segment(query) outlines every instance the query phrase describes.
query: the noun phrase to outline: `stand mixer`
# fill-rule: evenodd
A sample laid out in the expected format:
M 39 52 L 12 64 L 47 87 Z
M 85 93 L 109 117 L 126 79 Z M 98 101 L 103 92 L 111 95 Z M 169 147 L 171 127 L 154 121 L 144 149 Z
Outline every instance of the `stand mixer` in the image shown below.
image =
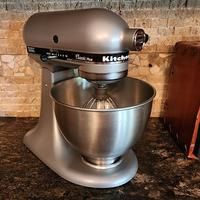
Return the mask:
M 24 29 L 24 38 L 29 56 L 41 64 L 42 72 L 42 85 L 41 108 L 39 123 L 24 136 L 24 144 L 42 161 L 55 172 L 65 179 L 73 183 L 88 187 L 103 188 L 115 187 L 124 184 L 134 177 L 138 168 L 137 158 L 131 148 L 141 136 L 144 130 L 151 112 L 152 101 L 155 95 L 155 91 L 153 87 L 146 82 L 136 79 L 127 77 L 128 67 L 128 56 L 129 50 L 136 51 L 142 50 L 143 44 L 147 42 L 149 36 L 141 29 L 130 29 L 127 24 L 120 16 L 106 9 L 84 9 L 79 10 L 38 13 L 31 16 L 26 23 Z

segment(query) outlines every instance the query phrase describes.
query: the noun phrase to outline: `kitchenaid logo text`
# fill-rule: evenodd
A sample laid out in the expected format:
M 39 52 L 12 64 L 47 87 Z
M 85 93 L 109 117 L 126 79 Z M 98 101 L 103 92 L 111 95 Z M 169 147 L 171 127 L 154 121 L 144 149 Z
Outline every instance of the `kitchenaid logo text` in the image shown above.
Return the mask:
M 112 62 L 123 61 L 127 61 L 129 56 L 127 55 L 122 55 L 120 56 L 103 56 L 102 59 L 103 62 Z

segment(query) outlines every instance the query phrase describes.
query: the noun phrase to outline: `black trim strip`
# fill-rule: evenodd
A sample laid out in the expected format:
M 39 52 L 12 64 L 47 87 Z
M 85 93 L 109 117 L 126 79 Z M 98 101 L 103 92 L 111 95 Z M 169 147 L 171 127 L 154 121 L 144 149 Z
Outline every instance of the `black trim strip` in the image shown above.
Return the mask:
M 107 63 L 112 62 L 127 62 L 128 60 L 128 51 L 122 53 L 110 54 L 93 54 L 77 52 L 68 51 L 53 49 L 42 48 L 27 46 L 27 51 L 28 53 L 37 54 L 41 56 L 41 60 L 46 61 L 52 59 L 57 59 L 73 61 L 79 61 L 90 62 L 94 63 L 99 62 Z

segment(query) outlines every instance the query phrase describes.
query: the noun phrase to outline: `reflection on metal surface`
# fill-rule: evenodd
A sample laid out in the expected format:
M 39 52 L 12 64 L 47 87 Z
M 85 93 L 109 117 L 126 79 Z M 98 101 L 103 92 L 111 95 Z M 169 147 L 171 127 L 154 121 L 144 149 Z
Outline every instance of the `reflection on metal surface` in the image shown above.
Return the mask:
M 121 157 L 116 158 L 112 159 L 98 158 L 95 159 L 89 158 L 82 156 L 82 158 L 83 162 L 91 167 L 93 167 L 97 169 L 105 169 L 103 170 L 115 167 L 119 165 L 123 160 L 123 158 Z
M 153 98 L 155 94 L 155 90 L 147 83 L 137 79 L 129 78 L 125 78 L 118 82 L 107 85 L 106 94 L 110 96 L 117 104 L 116 108 L 103 109 L 95 108 L 92 109 L 88 108 L 83 108 L 88 99 L 92 99 L 95 94 L 98 99 L 104 97 L 105 93 L 104 89 L 97 96 L 96 89 L 93 84 L 79 77 L 64 81 L 54 86 L 51 91 L 51 95 L 55 102 L 55 115 L 60 129 L 67 140 L 81 155 L 94 159 L 95 158 L 114 159 L 124 154 L 128 149 L 132 147 L 141 136 L 143 132 L 150 114 Z M 81 85 L 80 82 L 84 82 Z

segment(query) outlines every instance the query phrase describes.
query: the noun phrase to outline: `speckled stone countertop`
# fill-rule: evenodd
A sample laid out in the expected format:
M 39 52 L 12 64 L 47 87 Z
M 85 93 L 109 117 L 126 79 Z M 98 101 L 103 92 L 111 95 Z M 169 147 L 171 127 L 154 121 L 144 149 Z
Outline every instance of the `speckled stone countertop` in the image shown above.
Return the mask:
M 119 200 L 134 199 L 138 200 L 147 199 L 162 199 L 166 200 L 177 199 L 200 199 L 200 161 L 187 160 L 176 146 L 159 119 L 150 119 L 145 134 L 135 148 L 136 153 L 139 161 L 139 169 L 135 178 L 123 186 L 112 189 L 95 189 L 78 186 L 71 183 L 61 178 L 47 167 L 38 159 L 23 145 L 22 141 L 24 134 L 36 124 L 38 119 L 34 118 L 0 118 L 0 200 L 9 199 L 45 199 L 52 200 L 56 199 L 79 200 Z

